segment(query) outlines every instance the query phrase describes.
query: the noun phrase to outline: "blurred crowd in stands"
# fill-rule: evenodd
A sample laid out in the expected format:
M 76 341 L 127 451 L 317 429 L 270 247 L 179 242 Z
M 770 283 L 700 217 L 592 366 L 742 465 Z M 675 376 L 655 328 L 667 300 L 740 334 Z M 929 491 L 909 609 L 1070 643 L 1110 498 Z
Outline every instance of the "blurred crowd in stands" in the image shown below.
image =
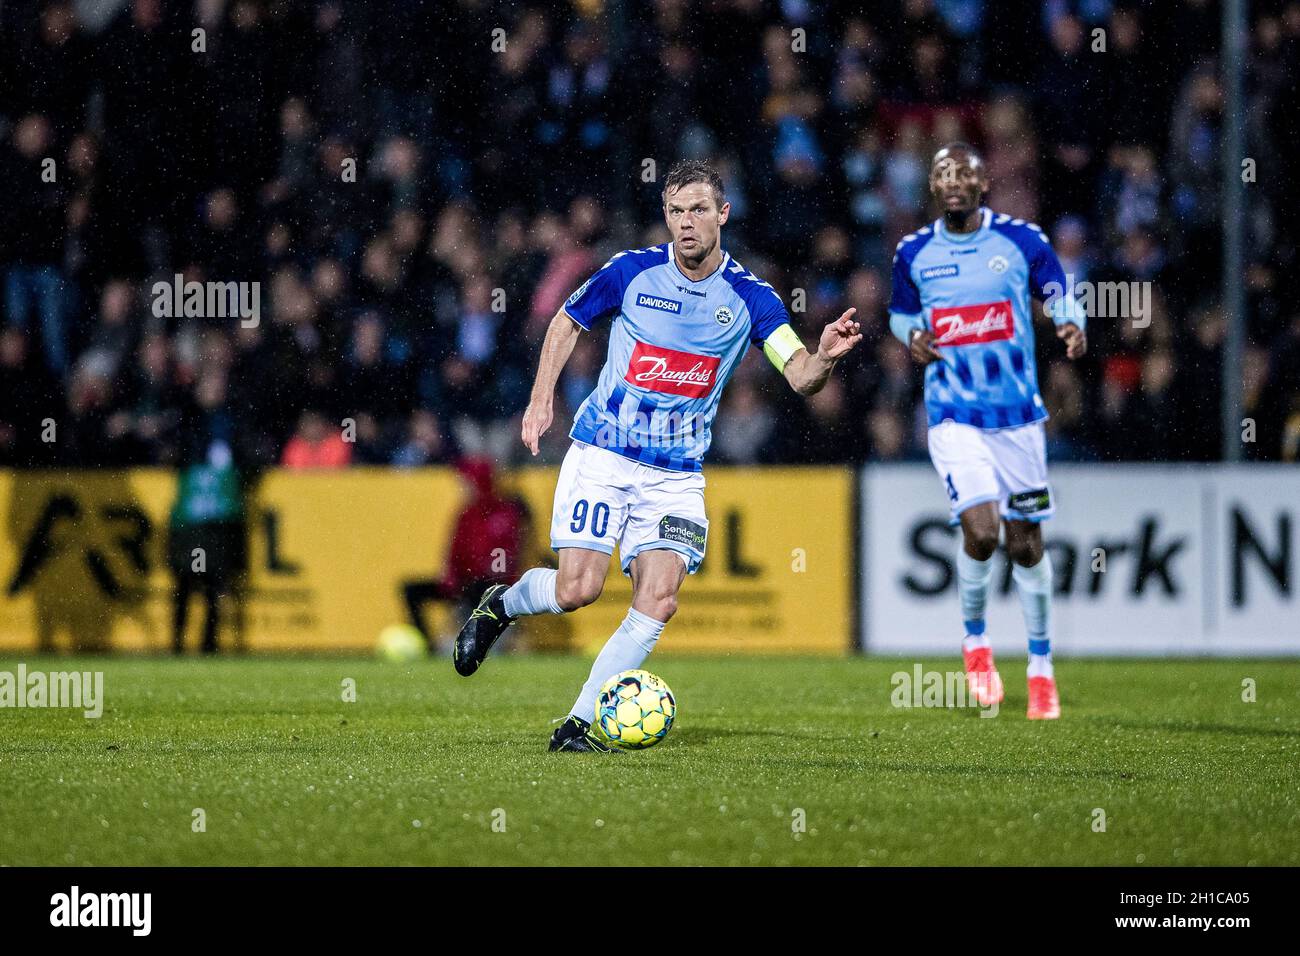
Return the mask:
M 723 172 L 732 206 L 724 246 L 783 295 L 806 342 L 847 306 L 856 306 L 868 338 L 817 397 L 795 397 L 756 350 L 738 370 L 716 421 L 711 461 L 841 463 L 925 457 L 919 371 L 887 330 L 888 270 L 897 239 L 932 218 L 925 177 L 936 144 L 962 138 L 985 150 L 995 209 L 1042 224 L 1075 281 L 1152 283 L 1150 322 L 1094 315 L 1087 359 L 1070 364 L 1049 329 L 1039 332 L 1040 385 L 1051 414 L 1049 455 L 1058 460 L 1215 460 L 1220 454 L 1221 357 L 1226 327 L 1220 303 L 1224 91 L 1218 77 L 1219 5 L 1211 0 L 527 0 L 248 0 L 44 2 L 0 1 L 0 177 L 5 193 L 0 255 L 0 466 L 173 465 L 220 434 L 250 467 L 418 466 L 483 452 L 504 463 L 525 457 L 517 433 L 544 327 L 566 296 L 617 250 L 664 242 L 659 179 L 676 158 L 712 158 Z M 1300 1 L 1256 0 L 1247 51 L 1247 337 L 1243 389 L 1250 460 L 1295 460 L 1300 446 L 1300 276 L 1296 203 L 1286 190 L 1300 179 Z M 260 321 L 159 315 L 153 287 L 183 281 L 260 283 Z M 558 461 L 572 412 L 591 387 L 604 359 L 604 332 L 584 336 L 565 372 L 543 460 Z

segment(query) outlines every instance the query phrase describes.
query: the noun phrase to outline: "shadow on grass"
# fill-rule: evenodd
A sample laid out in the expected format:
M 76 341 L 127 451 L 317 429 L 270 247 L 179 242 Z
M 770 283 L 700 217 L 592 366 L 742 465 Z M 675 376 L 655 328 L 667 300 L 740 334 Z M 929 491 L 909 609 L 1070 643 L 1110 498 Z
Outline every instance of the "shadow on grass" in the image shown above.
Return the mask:
M 872 768 L 927 777 L 954 777 L 970 780 L 983 780 L 989 778 L 1018 779 L 1052 779 L 1069 781 L 1088 780 L 1100 780 L 1121 783 L 1132 783 L 1138 778 L 1130 771 L 1114 769 L 1092 769 L 1066 770 L 1058 768 L 1046 769 L 1040 765 L 1013 768 L 970 764 L 937 764 L 929 762 L 904 763 L 872 761 Z
M 1223 724 L 1202 723 L 1188 720 L 1149 720 L 1149 721 L 1094 716 L 1081 718 L 1090 724 L 1129 730 L 1203 734 L 1225 734 L 1230 735 L 1276 737 L 1295 739 L 1300 739 L 1300 729 L 1291 729 Z
M 712 730 L 696 727 L 686 727 L 672 730 L 665 741 L 671 739 L 675 745 L 693 747 L 706 746 L 720 736 L 730 736 Z
M 833 735 L 823 732 L 813 732 L 787 729 L 783 730 L 756 728 L 717 730 L 695 727 L 690 727 L 672 731 L 670 738 L 682 746 L 703 746 L 716 742 L 741 741 L 752 738 L 771 738 L 779 740 L 814 742 L 820 744 L 868 744 L 881 735 L 879 730 L 873 727 L 856 734 L 842 735 Z

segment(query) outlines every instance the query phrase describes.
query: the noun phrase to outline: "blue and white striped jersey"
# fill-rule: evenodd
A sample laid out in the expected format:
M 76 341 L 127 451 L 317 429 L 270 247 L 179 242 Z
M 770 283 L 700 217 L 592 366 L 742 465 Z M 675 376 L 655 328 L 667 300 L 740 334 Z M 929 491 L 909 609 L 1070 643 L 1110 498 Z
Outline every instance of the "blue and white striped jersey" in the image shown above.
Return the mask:
M 725 253 L 716 272 L 700 280 L 689 279 L 677 268 L 671 244 L 617 253 L 567 300 L 563 310 L 586 330 L 605 316 L 613 315 L 607 358 L 596 386 L 577 411 L 570 435 L 576 440 L 601 447 L 650 466 L 679 471 L 701 471 L 723 388 L 750 343 L 779 353 L 782 365 L 799 346 L 790 347 L 791 330 L 769 341 L 791 319 L 775 290 Z
M 912 328 L 928 328 L 935 335 L 934 345 L 945 361 L 933 361 L 925 368 L 925 402 L 930 426 L 948 419 L 986 429 L 1013 427 L 1045 420 L 1048 416 L 1038 389 L 1031 299 L 1051 301 L 1056 324 L 1071 321 L 1083 328 L 1085 321 L 1068 290 L 1066 276 L 1044 232 L 1037 226 L 984 208 L 979 230 L 963 235 L 948 233 L 940 219 L 902 239 L 894 256 L 890 327 L 904 341 Z

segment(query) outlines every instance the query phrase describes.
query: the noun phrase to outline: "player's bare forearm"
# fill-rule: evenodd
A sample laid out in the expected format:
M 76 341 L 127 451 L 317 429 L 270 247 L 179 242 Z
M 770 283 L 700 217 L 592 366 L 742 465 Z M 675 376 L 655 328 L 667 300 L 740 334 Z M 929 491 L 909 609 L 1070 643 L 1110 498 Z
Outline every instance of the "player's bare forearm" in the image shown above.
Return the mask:
M 581 332 L 580 327 L 561 309 L 550 322 L 543 342 L 530 402 L 536 403 L 540 401 L 551 402 L 560 374 L 572 353 Z
M 859 323 L 852 319 L 857 309 L 849 309 L 837 320 L 824 328 L 815 352 L 809 352 L 806 348 L 795 353 L 786 364 L 783 370 L 784 376 L 793 389 L 801 395 L 810 396 L 820 391 L 829 379 L 837 361 L 853 349 L 862 339 Z
M 534 455 L 538 455 L 540 439 L 552 423 L 554 391 L 560 375 L 573 351 L 581 331 L 579 327 L 562 308 L 550 322 L 543 343 L 529 404 L 524 414 L 521 426 L 521 439 Z
M 810 396 L 821 390 L 829 379 L 836 363 L 834 359 L 823 356 L 819 353 L 810 353 L 805 349 L 796 353 L 785 366 L 784 373 L 785 377 L 793 389 L 801 395 Z

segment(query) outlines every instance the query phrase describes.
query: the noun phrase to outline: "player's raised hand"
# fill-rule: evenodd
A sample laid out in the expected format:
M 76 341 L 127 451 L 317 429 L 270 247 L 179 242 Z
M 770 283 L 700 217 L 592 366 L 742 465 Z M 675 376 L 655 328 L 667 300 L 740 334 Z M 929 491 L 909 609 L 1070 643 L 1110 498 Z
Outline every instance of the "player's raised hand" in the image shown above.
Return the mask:
M 549 428 L 552 422 L 553 410 L 550 403 L 540 404 L 536 402 L 530 402 L 523 415 L 521 431 L 522 441 L 535 457 L 539 452 L 539 441 L 541 437 Z
M 927 329 L 921 329 L 912 331 L 910 339 L 910 353 L 913 359 L 920 364 L 925 365 L 933 361 L 943 361 L 942 356 L 933 345 L 934 333 Z
M 1064 341 L 1067 349 L 1067 357 L 1072 360 L 1080 358 L 1086 353 L 1087 347 L 1086 333 L 1078 326 L 1070 321 L 1057 328 L 1057 336 Z
M 827 325 L 822 332 L 819 343 L 819 351 L 825 358 L 839 359 L 853 349 L 862 339 L 859 323 L 853 319 L 857 309 L 851 308 L 844 312 L 838 320 Z

